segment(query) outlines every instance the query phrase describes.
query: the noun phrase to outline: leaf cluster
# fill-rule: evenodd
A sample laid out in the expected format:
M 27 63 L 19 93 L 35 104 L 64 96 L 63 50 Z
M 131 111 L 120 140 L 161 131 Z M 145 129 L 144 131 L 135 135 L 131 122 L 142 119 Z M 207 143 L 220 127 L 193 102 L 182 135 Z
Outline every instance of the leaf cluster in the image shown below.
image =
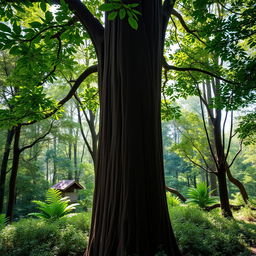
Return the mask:
M 53 189 L 49 189 L 46 193 L 46 202 L 38 201 L 39 200 L 32 201 L 37 204 L 40 211 L 41 212 L 33 213 L 28 214 L 31 216 L 35 216 L 39 218 L 44 219 L 54 220 L 67 216 L 71 211 L 75 209 L 75 208 L 78 204 L 77 203 L 71 204 L 69 206 L 70 199 L 67 197 L 61 197 L 61 192 L 57 190 Z
M 139 3 L 124 4 L 121 0 L 111 0 L 109 1 L 111 2 L 102 4 L 99 8 L 102 11 L 108 12 L 108 20 L 115 20 L 118 16 L 122 21 L 127 15 L 128 22 L 131 27 L 135 30 L 139 29 L 138 28 L 138 15 L 141 15 L 141 12 L 135 9 L 136 8 L 139 6 Z
M 197 184 L 196 188 L 190 188 L 188 194 L 188 198 L 187 203 L 189 203 L 197 205 L 201 208 L 206 208 L 206 207 L 215 203 L 216 203 L 216 200 L 214 198 L 210 197 L 211 193 L 213 193 L 213 189 L 212 191 L 208 191 L 209 189 L 205 183 L 202 182 Z

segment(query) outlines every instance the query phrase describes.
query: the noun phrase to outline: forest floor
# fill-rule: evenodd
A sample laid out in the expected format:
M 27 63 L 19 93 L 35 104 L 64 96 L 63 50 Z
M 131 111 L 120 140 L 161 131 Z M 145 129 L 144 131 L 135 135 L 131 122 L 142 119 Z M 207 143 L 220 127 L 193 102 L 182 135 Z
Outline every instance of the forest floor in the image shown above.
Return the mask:
M 218 208 L 210 212 L 206 212 L 196 207 L 186 206 L 176 206 L 169 209 L 172 224 L 178 243 L 184 256 L 249 256 L 256 255 L 256 212 L 246 208 L 234 213 L 235 220 L 224 219 L 221 215 Z M 81 256 L 87 246 L 91 215 L 90 211 L 85 213 L 79 213 L 71 217 L 54 221 L 42 220 L 31 218 L 22 219 L 2 229 L 0 233 L 0 256 L 59 256 L 64 255 Z

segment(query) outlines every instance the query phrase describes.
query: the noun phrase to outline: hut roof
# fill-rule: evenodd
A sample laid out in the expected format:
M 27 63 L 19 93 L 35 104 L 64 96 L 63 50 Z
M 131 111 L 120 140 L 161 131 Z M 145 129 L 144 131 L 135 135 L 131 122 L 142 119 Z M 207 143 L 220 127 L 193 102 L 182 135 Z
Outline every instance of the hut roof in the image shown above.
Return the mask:
M 74 180 L 63 180 L 58 183 L 52 186 L 52 188 L 59 190 L 64 191 L 71 187 L 72 186 L 74 186 L 76 190 L 77 189 L 82 189 L 84 188 L 81 184 Z

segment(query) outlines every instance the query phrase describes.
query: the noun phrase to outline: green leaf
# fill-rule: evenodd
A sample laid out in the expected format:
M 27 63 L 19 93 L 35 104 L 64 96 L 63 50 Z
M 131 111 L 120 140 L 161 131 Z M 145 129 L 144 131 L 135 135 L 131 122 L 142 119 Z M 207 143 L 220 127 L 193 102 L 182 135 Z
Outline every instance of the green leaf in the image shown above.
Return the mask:
M 99 8 L 99 10 L 104 11 L 106 12 L 111 11 L 115 9 L 112 3 L 104 3 L 106 4 L 102 4 Z
M 139 6 L 139 3 L 134 3 L 132 4 L 128 4 L 127 6 L 131 8 L 134 8 Z
M 118 12 L 111 12 L 108 16 L 108 20 L 114 20 L 117 16 Z
M 48 10 L 45 14 L 45 18 L 47 22 L 51 22 L 53 20 L 53 16 L 51 12 L 49 11 Z
M 133 9 L 132 11 L 133 13 L 138 15 L 142 15 L 141 12 L 138 11 Z
M 18 36 L 21 32 L 21 27 L 17 25 L 16 20 L 13 25 L 13 30 Z
M 29 23 L 30 26 L 34 28 L 40 28 L 42 24 L 39 22 L 36 21 L 34 22 Z
M 46 11 L 46 5 L 45 1 L 43 1 L 40 3 L 40 7 L 45 13 Z
M 123 8 L 119 10 L 119 17 L 121 20 L 125 18 L 126 14 L 126 10 Z
M 19 55 L 21 52 L 20 48 L 18 46 L 14 46 L 10 49 L 9 53 L 15 55 Z
M 10 27 L 4 24 L 5 23 L 0 23 L 0 30 L 2 31 L 11 33 L 11 31 Z
M 138 24 L 136 20 L 134 18 L 130 17 L 128 18 L 128 22 L 133 29 L 136 30 L 138 29 Z

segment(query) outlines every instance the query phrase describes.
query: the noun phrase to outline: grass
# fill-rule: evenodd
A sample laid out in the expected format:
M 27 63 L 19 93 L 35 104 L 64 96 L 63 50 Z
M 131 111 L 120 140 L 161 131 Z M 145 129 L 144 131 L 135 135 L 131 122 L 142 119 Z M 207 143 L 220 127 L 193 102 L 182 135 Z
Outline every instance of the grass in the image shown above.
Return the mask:
M 255 213 L 249 209 L 244 208 L 240 211 L 235 213 L 236 221 L 224 219 L 220 214 L 218 208 L 211 212 L 206 212 L 196 207 L 182 206 L 170 206 L 170 214 L 173 228 L 179 245 L 184 256 L 246 256 L 252 255 L 251 248 L 256 248 L 256 222 L 253 222 Z M 11 225 L 6 226 L 0 234 L 0 256 L 82 256 L 87 245 L 90 222 L 90 213 L 80 213 L 80 214 L 57 221 L 48 221 L 29 218 L 21 220 Z

